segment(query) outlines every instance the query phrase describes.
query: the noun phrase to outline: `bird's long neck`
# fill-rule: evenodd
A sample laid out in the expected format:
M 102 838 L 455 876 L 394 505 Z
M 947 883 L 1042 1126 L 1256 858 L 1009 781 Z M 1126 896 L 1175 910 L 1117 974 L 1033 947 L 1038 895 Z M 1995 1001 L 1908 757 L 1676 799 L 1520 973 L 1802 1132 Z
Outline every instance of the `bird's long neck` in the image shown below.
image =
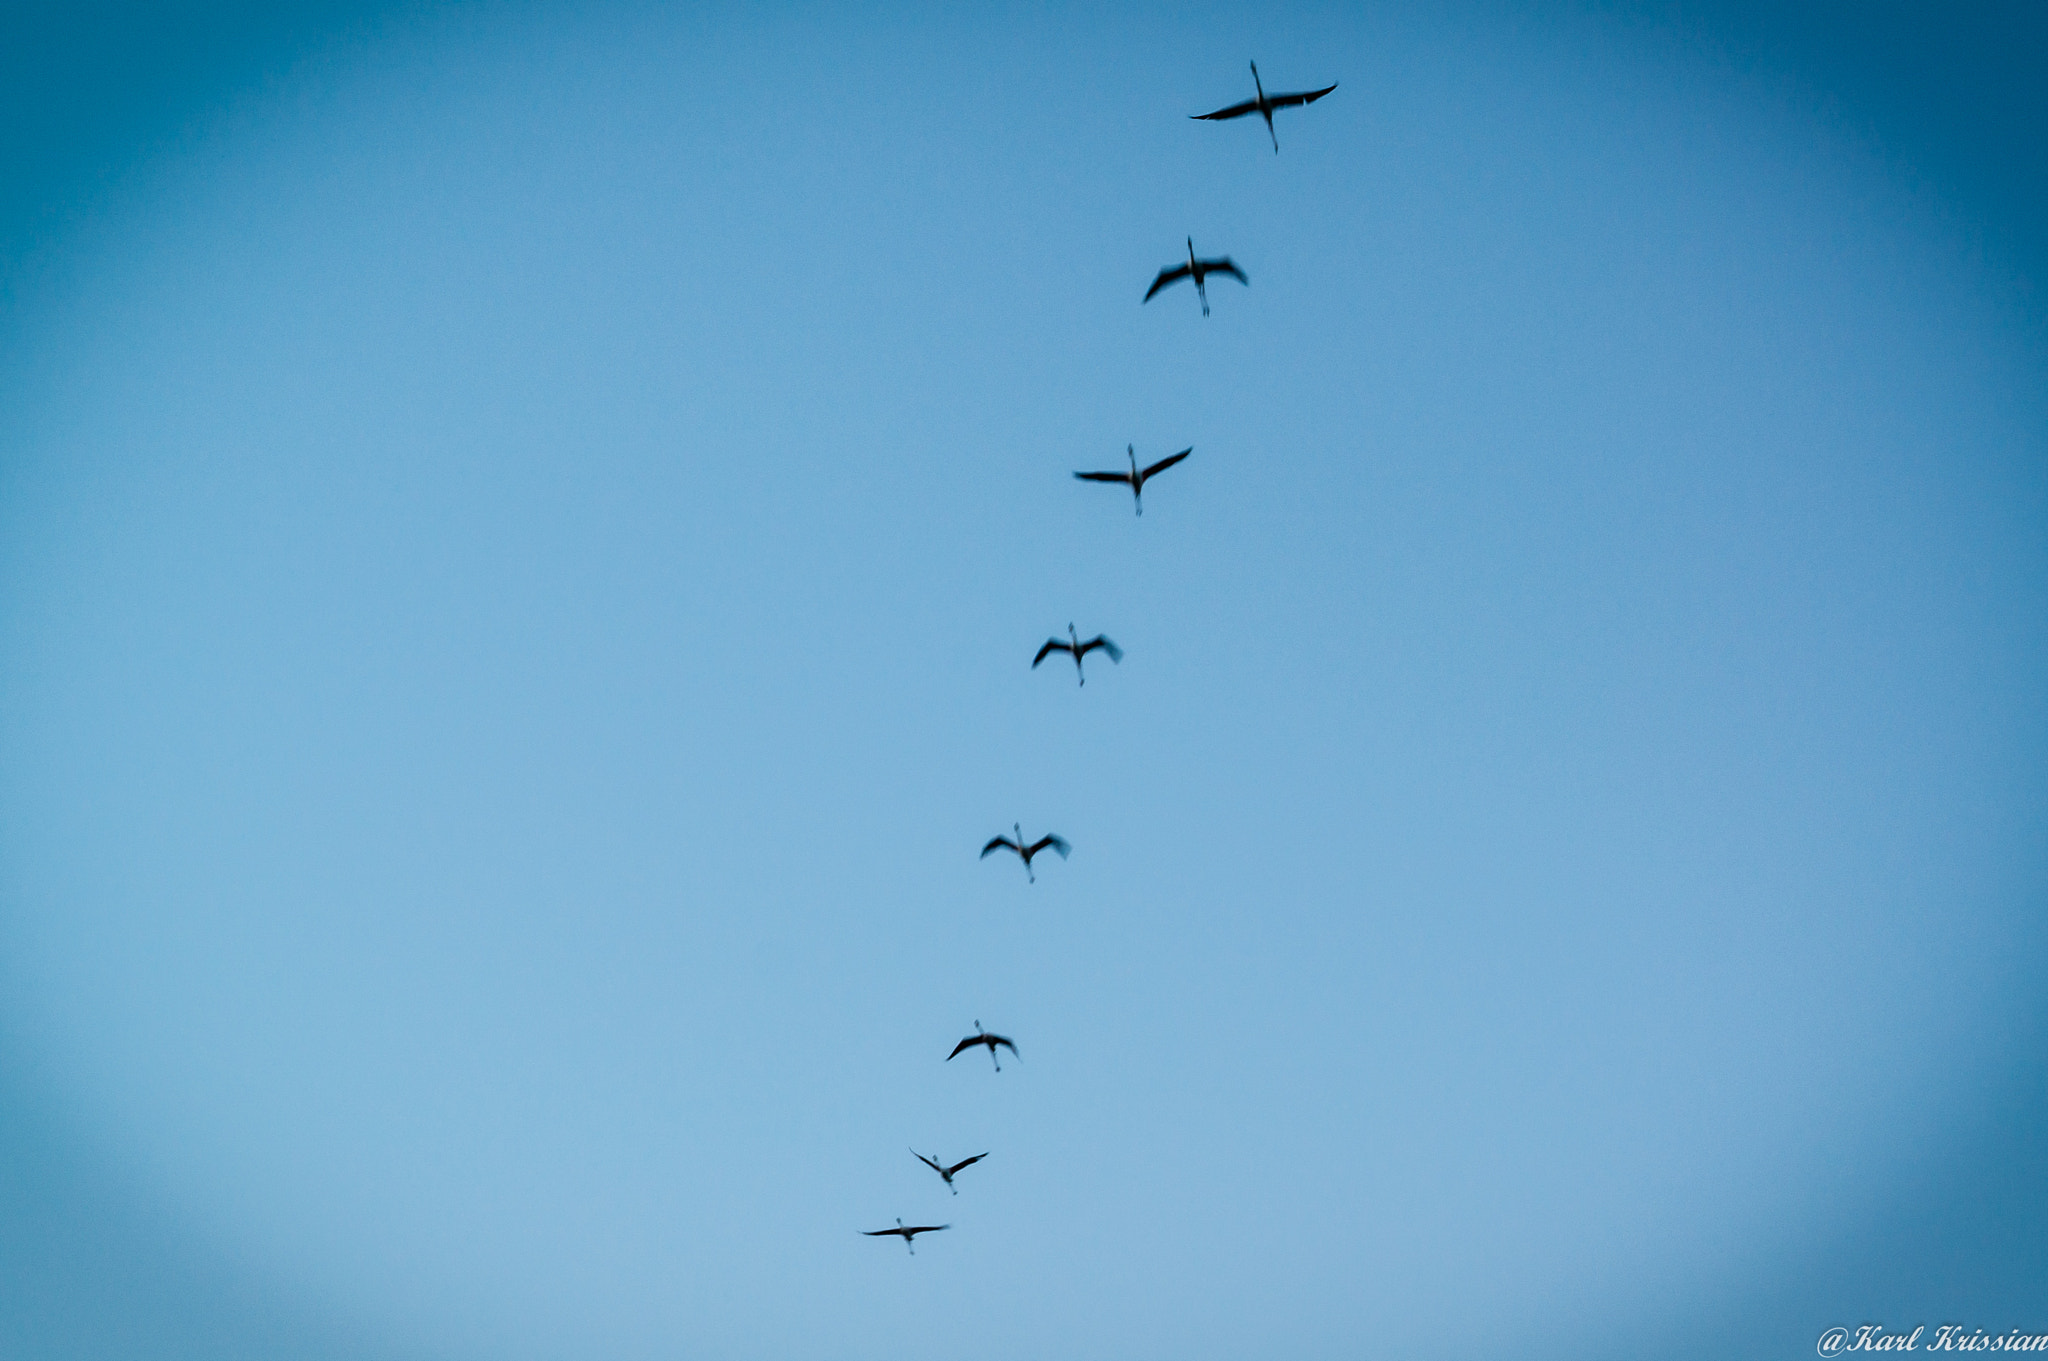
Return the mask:
M 1135 462 L 1134 445 L 1127 445 L 1127 452 L 1131 465 L 1133 480 L 1135 482 L 1138 469 Z
M 1195 255 L 1192 246 L 1191 236 L 1187 241 L 1189 253 L 1189 261 L 1191 270 L 1195 267 Z
M 1262 84 L 1259 79 L 1255 62 L 1251 62 L 1250 66 L 1255 79 L 1255 88 L 1258 94 L 1259 103 L 1263 109 L 1266 104 L 1266 98 L 1263 93 Z
M 1079 646 L 1077 632 L 1074 625 L 1070 621 L 1070 638 L 1073 647 L 1077 655 Z

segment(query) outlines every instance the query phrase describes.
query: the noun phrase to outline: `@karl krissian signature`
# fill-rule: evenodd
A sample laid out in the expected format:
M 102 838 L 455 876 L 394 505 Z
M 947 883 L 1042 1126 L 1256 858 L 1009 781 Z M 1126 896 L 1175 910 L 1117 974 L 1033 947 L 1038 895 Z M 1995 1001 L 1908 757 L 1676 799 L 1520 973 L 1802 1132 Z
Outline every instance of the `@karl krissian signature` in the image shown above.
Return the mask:
M 2004 1334 L 1995 1334 L 1957 1324 L 1939 1325 L 1929 1337 L 1925 1325 L 1916 1326 L 1910 1333 L 1886 1330 L 1881 1324 L 1867 1324 L 1852 1328 L 1838 1326 L 1827 1329 L 1820 1336 L 1815 1347 L 1820 1357 L 1835 1357 L 1854 1352 L 1939 1351 L 1971 1352 L 1992 1351 L 2029 1351 L 2048 1352 L 2048 1333 L 2036 1334 L 2015 1328 Z

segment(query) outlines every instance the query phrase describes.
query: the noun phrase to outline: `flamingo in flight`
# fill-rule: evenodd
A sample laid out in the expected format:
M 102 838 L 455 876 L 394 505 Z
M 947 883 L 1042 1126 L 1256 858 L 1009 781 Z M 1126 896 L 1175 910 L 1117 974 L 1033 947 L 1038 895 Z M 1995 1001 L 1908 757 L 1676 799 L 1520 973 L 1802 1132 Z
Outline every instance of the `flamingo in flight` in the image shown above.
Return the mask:
M 864 1236 L 899 1236 L 903 1238 L 912 1255 L 914 1255 L 914 1237 L 919 1233 L 948 1230 L 951 1225 L 925 1226 L 904 1226 L 902 1220 L 897 1218 L 897 1227 L 878 1231 L 861 1231 Z
M 1195 257 L 1190 236 L 1188 240 L 1189 259 L 1186 264 L 1163 268 L 1141 301 L 1141 305 L 1163 289 L 1184 278 L 1193 278 L 1201 300 L 1202 312 L 1205 317 L 1209 315 L 1209 306 L 1206 299 L 1205 277 L 1212 273 L 1229 275 L 1248 287 L 1248 279 L 1229 257 L 1203 260 Z
M 1127 454 L 1131 462 L 1131 472 L 1075 472 L 1074 476 L 1081 480 L 1128 484 L 1133 491 L 1137 514 L 1142 515 L 1142 486 L 1153 476 L 1176 464 L 1191 454 L 1192 446 L 1140 470 L 1135 462 L 1134 446 L 1127 444 Z
M 940 1175 L 945 1184 L 957 1195 L 957 1188 L 953 1184 L 954 1175 L 963 1169 L 985 1158 L 989 1154 L 976 1155 L 949 1166 L 917 1153 L 911 1149 L 915 1157 Z
M 963 1038 L 948 1055 L 946 1062 L 974 1046 L 986 1046 L 997 1071 L 1000 1072 L 1000 1064 L 996 1054 L 998 1046 L 1009 1049 L 1015 1057 L 1017 1051 L 1011 1040 L 1006 1037 L 982 1031 L 978 1018 L 975 1022 L 977 1035 Z
M 1081 685 L 1085 685 L 1085 676 L 1082 672 L 1082 658 L 1089 651 L 1100 648 L 1106 651 L 1113 663 L 1120 663 L 1122 651 L 1114 642 L 1101 635 L 1085 642 L 1079 641 L 1074 625 L 1070 622 L 1070 641 L 1063 642 L 1054 638 L 1047 640 L 1035 657 L 1032 666 L 1034 670 L 1053 651 L 1065 651 L 1072 654 Z
M 1278 151 L 1277 137 L 1273 129 L 1272 114 L 1275 109 L 1309 104 L 1338 88 L 1336 84 L 1314 91 L 1265 96 L 1256 68 L 1256 62 L 1251 62 L 1251 68 L 1258 93 L 1255 99 L 1230 106 L 1207 114 L 1190 116 L 1195 119 L 1220 121 L 1234 119 L 1256 111 L 1264 118 L 1276 155 Z
M 1057 835 L 1049 834 L 1034 843 L 1027 845 L 1023 841 L 1020 824 L 1013 823 L 1014 839 L 997 836 L 989 841 L 981 850 L 980 857 L 984 859 L 997 849 L 1007 848 L 1018 854 L 1024 863 L 1029 881 L 1035 883 L 1035 875 L 1031 867 L 1031 861 L 1036 855 L 1049 847 L 1054 850 L 1064 859 L 1068 857 L 1071 849 L 1070 844 Z

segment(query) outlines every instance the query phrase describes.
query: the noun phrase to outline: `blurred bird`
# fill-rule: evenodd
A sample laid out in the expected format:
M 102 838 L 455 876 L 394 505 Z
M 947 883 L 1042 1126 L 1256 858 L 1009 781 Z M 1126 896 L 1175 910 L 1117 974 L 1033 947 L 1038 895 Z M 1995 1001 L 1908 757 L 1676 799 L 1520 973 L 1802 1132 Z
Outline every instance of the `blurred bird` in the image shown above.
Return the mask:
M 997 836 L 989 841 L 982 849 L 979 858 L 984 858 L 998 849 L 1007 848 L 1018 854 L 1024 863 L 1029 881 L 1035 883 L 1035 875 L 1031 867 L 1031 861 L 1039 853 L 1049 847 L 1057 852 L 1063 859 L 1068 857 L 1071 849 L 1070 844 L 1057 835 L 1050 834 L 1029 845 L 1023 843 L 1020 824 L 1013 823 L 1014 839 Z
M 963 1169 L 985 1158 L 989 1154 L 976 1155 L 949 1166 L 944 1165 L 911 1149 L 915 1157 L 940 1175 L 945 1184 L 957 1195 L 957 1188 L 953 1184 L 954 1175 Z
M 1128 484 L 1133 491 L 1137 514 L 1142 515 L 1142 487 L 1147 480 L 1184 459 L 1192 453 L 1192 448 L 1185 449 L 1141 470 L 1135 463 L 1134 445 L 1127 445 L 1127 455 L 1132 463 L 1129 473 L 1112 471 L 1092 472 L 1075 472 L 1074 476 L 1080 480 Z
M 864 1236 L 899 1236 L 903 1238 L 912 1255 L 914 1255 L 914 1238 L 917 1234 L 948 1229 L 951 1225 L 927 1226 L 904 1226 L 899 1217 L 895 1228 L 876 1231 L 861 1231 Z
M 1113 662 L 1120 663 L 1122 650 L 1105 636 L 1099 635 L 1085 643 L 1079 640 L 1073 625 L 1070 621 L 1070 642 L 1065 642 L 1055 639 L 1048 639 L 1035 656 L 1032 666 L 1035 670 L 1046 656 L 1055 651 L 1066 651 L 1072 654 L 1081 685 L 1085 685 L 1085 677 L 1082 673 L 1082 658 L 1087 652 L 1099 648 L 1105 650 Z
M 1190 116 L 1195 119 L 1220 121 L 1234 119 L 1253 112 L 1259 113 L 1265 119 L 1276 155 L 1278 150 L 1277 137 L 1273 129 L 1272 114 L 1275 109 L 1312 103 L 1337 88 L 1336 84 L 1316 91 L 1265 96 L 1256 68 L 1256 62 L 1251 62 L 1251 68 L 1258 93 L 1256 98 L 1206 114 Z
M 999 1035 L 983 1032 L 977 1018 L 975 1022 L 977 1032 L 975 1036 L 963 1038 L 947 1057 L 947 1062 L 962 1052 L 976 1046 L 985 1046 L 989 1052 L 996 1071 L 1000 1073 L 1000 1064 L 996 1057 L 996 1050 L 998 1046 L 1009 1049 L 1015 1056 L 1017 1052 L 1012 1040 Z
M 1187 264 L 1163 268 L 1141 301 L 1142 305 L 1163 289 L 1184 278 L 1192 278 L 1200 296 L 1203 316 L 1209 316 L 1209 306 L 1206 299 L 1205 279 L 1208 274 L 1219 273 L 1228 275 L 1248 286 L 1248 279 L 1229 257 L 1204 260 L 1195 258 L 1190 237 L 1188 241 L 1189 258 Z

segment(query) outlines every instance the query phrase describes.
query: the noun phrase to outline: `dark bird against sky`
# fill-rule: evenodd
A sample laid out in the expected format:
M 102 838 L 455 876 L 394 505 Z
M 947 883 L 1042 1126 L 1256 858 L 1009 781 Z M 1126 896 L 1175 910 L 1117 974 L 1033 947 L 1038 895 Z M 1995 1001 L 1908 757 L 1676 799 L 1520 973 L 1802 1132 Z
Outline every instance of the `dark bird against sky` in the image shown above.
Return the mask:
M 1206 276 L 1212 273 L 1225 274 L 1248 286 L 1248 279 L 1229 257 L 1204 260 L 1195 258 L 1191 237 L 1187 240 L 1189 255 L 1187 264 L 1163 268 L 1141 301 L 1142 305 L 1163 289 L 1184 278 L 1192 278 L 1196 285 L 1204 317 L 1209 315 L 1205 282 Z
M 1127 454 L 1131 462 L 1131 469 L 1128 473 L 1112 471 L 1074 473 L 1075 479 L 1128 484 L 1133 491 L 1137 514 L 1142 516 L 1142 489 L 1145 482 L 1153 476 L 1186 458 L 1193 451 L 1190 447 L 1140 470 L 1135 462 L 1134 446 L 1127 444 Z
M 1007 848 L 1018 854 L 1024 863 L 1029 881 L 1035 883 L 1035 874 L 1030 863 L 1037 854 L 1048 848 L 1055 850 L 1063 859 L 1068 857 L 1072 846 L 1056 834 L 1050 834 L 1026 846 L 1021 835 L 1021 825 L 1013 823 L 1014 839 L 998 836 L 990 840 L 981 850 L 980 857 L 984 859 L 997 849 Z
M 1256 62 L 1251 62 L 1251 68 L 1258 93 L 1256 98 L 1209 113 L 1190 117 L 1200 120 L 1231 120 L 1257 111 L 1265 119 L 1276 155 L 1278 150 L 1277 137 L 1273 130 L 1272 114 L 1275 109 L 1311 103 L 1337 88 L 1336 84 L 1314 91 L 1265 96 L 1256 68 Z
M 947 1230 L 951 1225 L 925 1226 L 905 1226 L 898 1217 L 897 1227 L 878 1231 L 861 1231 L 864 1236 L 899 1236 L 903 1238 L 912 1255 L 914 1255 L 914 1237 L 919 1233 Z
M 945 1184 L 957 1195 L 957 1187 L 953 1186 L 954 1175 L 963 1169 L 985 1158 L 987 1153 L 970 1157 L 949 1166 L 911 1150 L 915 1157 L 940 1175 Z
M 1032 665 L 1034 670 L 1053 651 L 1065 651 L 1071 654 L 1076 666 L 1081 685 L 1085 685 L 1085 676 L 1082 672 L 1082 658 L 1088 652 L 1099 648 L 1107 652 L 1112 662 L 1120 663 L 1123 651 L 1105 636 L 1099 635 L 1085 642 L 1079 640 L 1074 625 L 1070 622 L 1070 641 L 1062 641 L 1055 638 L 1048 639 L 1035 656 Z
M 1009 1049 L 1016 1056 L 1017 1050 L 1009 1038 L 991 1033 L 983 1032 L 977 1018 L 975 1022 L 977 1034 L 962 1039 L 949 1054 L 946 1061 L 975 1046 L 985 1046 L 988 1050 L 996 1071 L 1000 1073 L 1000 1064 L 995 1052 L 998 1046 Z

